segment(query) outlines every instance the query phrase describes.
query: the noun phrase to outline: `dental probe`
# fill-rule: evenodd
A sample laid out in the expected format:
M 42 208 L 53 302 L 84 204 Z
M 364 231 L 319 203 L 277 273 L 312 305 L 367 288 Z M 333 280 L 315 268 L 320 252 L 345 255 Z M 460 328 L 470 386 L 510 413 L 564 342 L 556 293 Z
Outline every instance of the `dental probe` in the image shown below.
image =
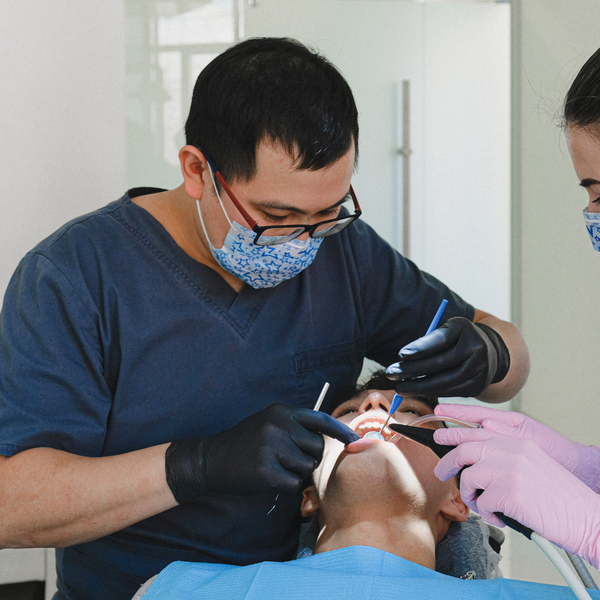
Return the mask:
M 392 415 L 395 413 L 403 399 L 403 397 L 395 393 L 393 397 L 391 405 L 388 416 L 379 433 L 381 436 L 383 431 L 387 425 Z
M 326 382 L 313 409 L 315 411 L 319 411 L 325 396 L 327 392 L 330 385 L 328 382 Z
M 493 513 L 508 526 L 536 543 L 558 570 L 579 600 L 591 600 L 590 596 L 584 586 L 550 542 L 526 526 L 500 512 Z M 434 441 L 434 430 L 424 429 L 395 423 L 390 425 L 390 429 L 408 438 L 431 448 L 440 459 L 457 446 L 440 445 Z
M 397 410 L 403 398 L 396 393 L 393 398 L 388 417 L 379 432 L 369 432 L 363 437 L 366 439 L 377 439 L 384 440 L 382 433 L 389 421 L 391 417 Z M 427 330 L 426 335 L 435 330 L 448 303 L 448 299 L 443 299 L 432 321 Z
M 326 382 L 313 409 L 315 411 L 319 411 L 320 408 L 325 396 L 330 384 Z M 271 514 L 271 512 L 275 509 L 276 503 L 278 499 L 280 494 L 276 494 L 275 503 L 272 507 L 267 514 L 267 516 Z

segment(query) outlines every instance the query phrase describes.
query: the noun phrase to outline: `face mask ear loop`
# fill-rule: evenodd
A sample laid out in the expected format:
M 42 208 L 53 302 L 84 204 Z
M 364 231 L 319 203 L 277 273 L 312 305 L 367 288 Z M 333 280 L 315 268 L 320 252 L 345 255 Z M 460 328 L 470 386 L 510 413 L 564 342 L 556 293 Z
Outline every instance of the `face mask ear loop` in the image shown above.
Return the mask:
M 226 212 L 216 185 L 211 166 L 208 163 L 208 168 L 212 183 L 219 202 L 224 213 L 231 227 L 232 223 L 228 216 Z M 197 208 L 201 225 L 205 236 L 210 246 L 214 249 L 214 247 L 207 233 L 203 219 L 200 206 L 198 198 L 196 200 Z
M 199 201 L 200 200 L 196 199 L 197 208 L 199 216 L 199 218 L 204 234 L 210 246 L 214 248 L 210 239 L 208 235 L 204 224 L 202 215 L 200 207 Z

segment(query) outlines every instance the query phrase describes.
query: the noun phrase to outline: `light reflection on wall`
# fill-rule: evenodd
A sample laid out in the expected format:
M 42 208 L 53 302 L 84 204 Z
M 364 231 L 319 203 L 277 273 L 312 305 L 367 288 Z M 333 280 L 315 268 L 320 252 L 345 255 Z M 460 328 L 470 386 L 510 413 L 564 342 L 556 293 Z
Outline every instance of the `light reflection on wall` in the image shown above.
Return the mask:
M 126 0 L 127 171 L 127 187 L 150 186 L 170 188 L 180 185 L 181 179 L 177 152 L 184 144 L 183 126 L 186 119 L 195 80 L 202 68 L 239 38 L 239 24 L 238 1 L 232 0 Z

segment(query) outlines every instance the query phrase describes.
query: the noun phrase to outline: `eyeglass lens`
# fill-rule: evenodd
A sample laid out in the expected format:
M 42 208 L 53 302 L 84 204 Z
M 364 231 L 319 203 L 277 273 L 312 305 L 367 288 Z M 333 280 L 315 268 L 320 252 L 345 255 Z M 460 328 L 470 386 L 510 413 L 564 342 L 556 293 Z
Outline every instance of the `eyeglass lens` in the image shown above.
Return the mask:
M 270 227 L 264 230 L 264 231 L 255 243 L 258 245 L 274 245 L 281 244 L 294 239 L 305 233 L 305 228 L 287 227 L 283 226 L 281 227 Z M 333 223 L 326 223 L 319 226 L 312 232 L 311 237 L 316 238 L 322 238 L 339 232 L 351 223 L 355 217 L 347 217 Z

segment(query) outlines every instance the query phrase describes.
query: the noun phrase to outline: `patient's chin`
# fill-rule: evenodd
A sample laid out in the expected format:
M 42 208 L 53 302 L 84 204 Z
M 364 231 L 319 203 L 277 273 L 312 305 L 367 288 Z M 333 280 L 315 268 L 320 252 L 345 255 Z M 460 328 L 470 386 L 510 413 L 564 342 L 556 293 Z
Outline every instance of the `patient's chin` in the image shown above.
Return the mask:
M 421 503 L 425 500 L 425 493 L 421 484 L 408 461 L 391 445 L 385 442 L 377 442 L 360 452 L 346 454 L 336 467 L 335 474 L 329 481 L 328 489 L 334 486 L 338 489 L 341 495 L 347 495 L 357 500 L 374 499 L 381 500 L 386 496 L 394 497 L 396 503 L 403 497 Z

